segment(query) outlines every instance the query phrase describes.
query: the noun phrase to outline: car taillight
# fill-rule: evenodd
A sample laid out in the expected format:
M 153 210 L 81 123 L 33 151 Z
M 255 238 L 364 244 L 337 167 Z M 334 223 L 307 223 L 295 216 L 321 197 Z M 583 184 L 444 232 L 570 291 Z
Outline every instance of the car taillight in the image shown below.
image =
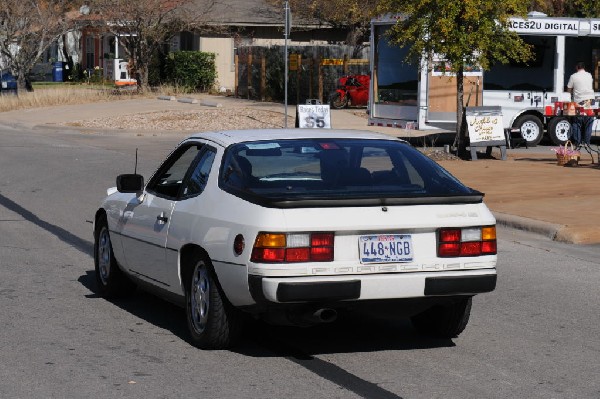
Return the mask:
M 483 227 L 453 228 L 443 228 L 438 231 L 438 257 L 445 257 L 476 256 L 487 255 L 492 255 L 497 253 L 496 235 L 496 226 L 485 226 Z
M 322 262 L 333 261 L 334 257 L 334 233 L 259 233 L 256 238 L 251 257 L 251 262 L 264 263 L 285 263 L 308 262 Z

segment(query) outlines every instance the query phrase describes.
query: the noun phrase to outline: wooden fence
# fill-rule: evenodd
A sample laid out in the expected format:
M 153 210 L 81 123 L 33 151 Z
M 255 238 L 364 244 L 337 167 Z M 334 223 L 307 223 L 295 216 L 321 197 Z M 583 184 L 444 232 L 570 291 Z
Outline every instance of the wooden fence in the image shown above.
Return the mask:
M 351 59 L 346 56 L 342 58 L 304 57 L 300 54 L 289 54 L 288 92 L 288 102 L 297 104 L 302 103 L 309 99 L 317 99 L 322 103 L 328 102 L 329 96 L 337 87 L 339 78 L 349 74 L 369 74 L 369 59 Z M 235 55 L 235 96 L 263 101 L 268 100 L 279 101 L 283 100 L 284 67 L 283 60 L 275 60 L 269 63 L 270 58 L 264 55 L 260 56 L 246 55 Z

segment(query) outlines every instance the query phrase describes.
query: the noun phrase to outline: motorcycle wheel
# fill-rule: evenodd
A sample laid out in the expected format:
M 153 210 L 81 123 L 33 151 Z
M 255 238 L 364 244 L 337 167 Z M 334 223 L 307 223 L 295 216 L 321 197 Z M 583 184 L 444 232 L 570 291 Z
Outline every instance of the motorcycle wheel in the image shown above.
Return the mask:
M 348 106 L 348 97 L 346 96 L 342 100 L 340 93 L 336 93 L 331 96 L 330 100 L 330 104 L 332 108 L 337 109 L 342 109 Z

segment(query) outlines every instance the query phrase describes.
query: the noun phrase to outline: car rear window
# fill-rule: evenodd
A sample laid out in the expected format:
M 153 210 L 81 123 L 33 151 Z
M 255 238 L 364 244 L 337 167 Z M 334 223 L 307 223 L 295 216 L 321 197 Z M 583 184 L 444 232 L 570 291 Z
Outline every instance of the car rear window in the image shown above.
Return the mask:
M 465 186 L 440 166 L 404 142 L 393 140 L 339 139 L 326 140 L 295 139 L 239 143 L 231 146 L 227 149 L 221 169 L 220 184 L 222 188 L 236 195 L 256 200 L 284 201 L 374 199 L 380 201 L 391 198 L 415 198 L 481 196 L 481 194 Z

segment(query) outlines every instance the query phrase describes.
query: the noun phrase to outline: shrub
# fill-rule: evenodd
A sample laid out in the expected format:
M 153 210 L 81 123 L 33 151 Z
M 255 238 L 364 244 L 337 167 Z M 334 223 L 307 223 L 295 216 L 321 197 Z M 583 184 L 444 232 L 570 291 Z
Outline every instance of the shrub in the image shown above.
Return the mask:
M 206 91 L 214 86 L 217 76 L 215 62 L 215 54 L 211 53 L 195 51 L 180 51 L 171 53 L 167 56 L 165 68 L 166 77 L 166 81 L 171 84 L 182 87 L 189 91 Z

